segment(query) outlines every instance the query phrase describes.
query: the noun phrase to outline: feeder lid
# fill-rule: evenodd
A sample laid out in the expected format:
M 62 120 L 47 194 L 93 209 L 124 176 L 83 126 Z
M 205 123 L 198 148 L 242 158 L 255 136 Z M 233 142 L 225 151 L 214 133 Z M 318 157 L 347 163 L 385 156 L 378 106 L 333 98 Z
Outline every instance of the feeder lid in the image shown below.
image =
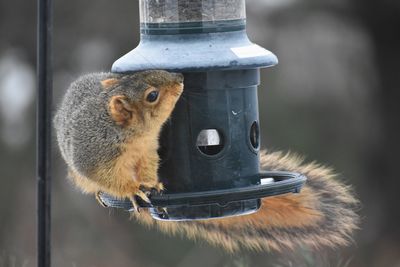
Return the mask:
M 142 34 L 141 41 L 137 47 L 116 61 L 112 67 L 112 72 L 128 72 L 149 69 L 163 69 L 173 71 L 198 71 L 223 70 L 248 69 L 275 66 L 278 62 L 277 57 L 271 52 L 251 42 L 248 38 L 245 29 L 240 31 L 222 32 L 194 34 L 176 33 L 178 34 Z

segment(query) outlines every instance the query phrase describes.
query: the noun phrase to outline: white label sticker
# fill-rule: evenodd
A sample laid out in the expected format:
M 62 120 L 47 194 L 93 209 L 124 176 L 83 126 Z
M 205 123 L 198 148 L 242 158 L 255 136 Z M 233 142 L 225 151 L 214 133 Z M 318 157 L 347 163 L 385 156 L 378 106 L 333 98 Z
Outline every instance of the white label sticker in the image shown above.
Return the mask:
M 245 58 L 261 56 L 268 56 L 270 52 L 267 50 L 257 45 L 254 44 L 252 45 L 240 47 L 231 48 L 232 52 L 238 57 L 241 58 Z
M 275 182 L 274 178 L 263 178 L 265 179 L 261 179 L 261 185 L 271 184 Z

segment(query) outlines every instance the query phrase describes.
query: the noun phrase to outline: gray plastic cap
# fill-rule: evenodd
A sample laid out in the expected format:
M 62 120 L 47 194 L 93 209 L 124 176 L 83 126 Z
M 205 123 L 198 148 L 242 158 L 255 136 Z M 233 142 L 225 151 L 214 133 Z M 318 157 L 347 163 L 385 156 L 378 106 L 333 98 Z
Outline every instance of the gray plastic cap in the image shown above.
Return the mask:
M 251 42 L 248 38 L 245 30 L 239 31 L 210 33 L 194 34 L 158 35 L 147 35 L 143 34 L 141 41 L 137 47 L 116 61 L 112 67 L 112 72 L 129 72 L 150 69 L 160 69 L 180 71 L 228 70 L 241 69 L 247 69 L 265 67 L 276 65 L 278 61 L 277 57 L 271 52 Z

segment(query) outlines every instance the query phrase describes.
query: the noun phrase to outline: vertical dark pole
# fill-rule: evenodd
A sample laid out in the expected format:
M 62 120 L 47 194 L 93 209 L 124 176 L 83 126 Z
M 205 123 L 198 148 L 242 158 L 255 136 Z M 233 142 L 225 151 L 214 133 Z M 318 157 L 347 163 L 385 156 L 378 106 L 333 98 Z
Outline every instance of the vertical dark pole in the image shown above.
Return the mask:
M 53 26 L 52 21 L 52 0 L 37 0 L 38 7 L 37 41 L 37 79 L 38 83 L 37 104 L 37 189 L 37 227 L 38 241 L 37 245 L 38 251 L 38 267 L 50 267 L 50 223 L 51 219 L 50 212 L 51 166 L 51 114 L 52 92 L 52 30 Z

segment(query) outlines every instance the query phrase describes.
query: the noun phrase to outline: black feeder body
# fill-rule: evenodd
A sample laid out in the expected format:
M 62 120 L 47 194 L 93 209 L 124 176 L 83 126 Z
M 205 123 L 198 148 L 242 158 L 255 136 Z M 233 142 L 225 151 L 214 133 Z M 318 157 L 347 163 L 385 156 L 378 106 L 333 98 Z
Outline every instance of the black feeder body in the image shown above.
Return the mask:
M 300 174 L 285 172 L 260 172 L 259 154 L 260 140 L 257 88 L 260 82 L 260 68 L 273 66 L 278 63 L 277 57 L 269 51 L 251 42 L 247 37 L 246 30 L 245 0 L 140 0 L 141 40 L 138 47 L 116 61 L 112 67 L 112 72 L 123 73 L 152 69 L 161 69 L 184 73 L 184 92 L 171 117 L 162 130 L 159 153 L 161 158 L 159 176 L 166 189 L 162 194 L 155 193 L 150 196 L 152 204 L 150 211 L 154 219 L 163 220 L 192 220 L 217 218 L 255 213 L 260 207 L 262 197 L 299 192 L 306 178 Z M 118 200 L 103 194 L 102 199 L 105 204 L 112 207 L 131 208 L 130 202 Z

